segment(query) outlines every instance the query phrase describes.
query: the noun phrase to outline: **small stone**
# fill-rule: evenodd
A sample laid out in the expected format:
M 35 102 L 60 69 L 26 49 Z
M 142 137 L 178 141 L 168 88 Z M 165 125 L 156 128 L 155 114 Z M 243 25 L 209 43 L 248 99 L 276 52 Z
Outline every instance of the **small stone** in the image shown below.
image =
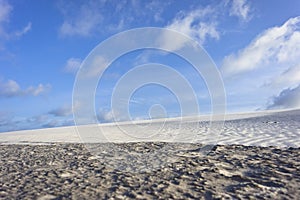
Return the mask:
M 51 200 L 56 198 L 56 196 L 48 194 L 40 197 L 38 197 L 38 200 Z
M 68 172 L 64 172 L 66 173 L 62 173 L 60 176 L 60 177 L 65 178 L 72 177 L 74 175 Z

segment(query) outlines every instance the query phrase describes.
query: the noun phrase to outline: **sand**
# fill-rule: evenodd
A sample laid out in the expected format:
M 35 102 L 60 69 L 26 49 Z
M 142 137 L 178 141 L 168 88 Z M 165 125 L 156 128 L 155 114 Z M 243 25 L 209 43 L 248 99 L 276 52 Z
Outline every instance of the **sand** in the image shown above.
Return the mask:
M 1 166 L 0 199 L 102 199 L 106 198 L 117 199 L 210 199 L 218 198 L 233 199 L 300 199 L 300 148 L 289 148 L 281 149 L 274 147 L 254 147 L 238 145 L 215 146 L 208 154 L 204 156 L 196 150 L 199 144 L 194 144 L 195 150 L 185 150 L 185 144 L 176 144 L 179 150 L 172 155 L 174 162 L 163 165 L 159 168 L 137 173 L 111 167 L 114 159 L 109 159 L 104 155 L 97 158 L 88 152 L 84 145 L 80 144 L 56 144 L 43 145 L 0 145 Z M 133 152 L 145 152 L 154 146 L 162 147 L 165 143 L 129 143 L 125 144 L 115 144 L 120 148 Z M 127 164 L 142 165 L 141 163 L 133 162 L 124 158 Z M 165 158 L 157 156 L 157 160 Z M 145 148 L 136 148 L 141 146 Z
M 53 142 L 76 143 L 104 143 L 111 142 L 115 143 L 134 142 L 167 142 L 190 143 L 213 144 L 220 144 L 227 145 L 236 144 L 256 146 L 300 147 L 300 110 L 293 110 L 280 112 L 274 111 L 269 111 L 250 113 L 242 113 L 226 115 L 226 119 L 224 124 L 214 120 L 211 127 L 207 116 L 193 117 L 167 119 L 161 119 L 153 120 L 151 124 L 147 121 L 141 121 L 133 123 L 129 122 L 122 122 L 118 125 L 113 123 L 107 124 L 102 124 L 88 125 L 76 127 L 72 126 L 46 129 L 18 131 L 4 133 L 0 133 L 0 143 L 10 144 L 25 143 L 46 143 Z
M 0 199 L 136 199 L 300 199 L 300 110 L 282 111 L 272 111 L 227 115 L 223 127 L 219 128 L 220 122 L 215 120 L 216 124 L 212 129 L 207 117 L 189 117 L 182 120 L 176 119 L 166 119 L 153 120 L 151 125 L 148 121 L 142 121 L 131 123 L 123 122 L 118 126 L 111 124 L 90 125 L 77 127 L 68 127 L 0 133 Z M 102 134 L 96 131 L 100 128 Z

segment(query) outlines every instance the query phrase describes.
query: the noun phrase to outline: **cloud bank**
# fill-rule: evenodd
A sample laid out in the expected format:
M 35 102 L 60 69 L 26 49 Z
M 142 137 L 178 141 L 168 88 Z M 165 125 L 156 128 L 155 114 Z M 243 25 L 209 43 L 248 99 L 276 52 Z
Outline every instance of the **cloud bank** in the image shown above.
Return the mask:
M 244 48 L 225 57 L 222 64 L 221 71 L 225 79 L 228 94 L 235 93 L 235 99 L 242 95 L 246 95 L 250 97 L 255 97 L 255 101 L 260 102 L 262 106 L 271 98 L 273 103 L 264 108 L 268 109 L 273 108 L 288 108 L 297 107 L 299 102 L 298 89 L 300 81 L 300 16 L 298 16 L 287 20 L 283 25 L 269 28 L 261 33 Z
M 296 60 L 300 57 L 300 16 L 292 18 L 287 21 L 281 26 L 274 27 L 269 29 L 265 31 L 259 35 L 246 47 L 235 53 L 225 57 L 222 68 L 223 74 L 226 76 L 230 76 L 242 73 L 253 70 L 259 68 L 263 68 L 267 66 L 272 63 L 281 63 L 285 62 L 290 63 Z
M 268 109 L 279 109 L 296 108 L 300 108 L 300 84 L 295 88 L 288 88 L 283 90 L 279 95 L 274 97 L 271 104 L 268 107 Z
M 3 82 L 0 81 L 0 98 L 7 98 L 23 96 L 37 96 L 49 90 L 50 90 L 51 86 L 50 84 L 45 85 L 41 84 L 37 85 L 39 86 L 31 86 L 25 89 L 21 89 L 21 88 L 17 82 L 13 80 L 9 80 L 5 82 L 1 81 Z

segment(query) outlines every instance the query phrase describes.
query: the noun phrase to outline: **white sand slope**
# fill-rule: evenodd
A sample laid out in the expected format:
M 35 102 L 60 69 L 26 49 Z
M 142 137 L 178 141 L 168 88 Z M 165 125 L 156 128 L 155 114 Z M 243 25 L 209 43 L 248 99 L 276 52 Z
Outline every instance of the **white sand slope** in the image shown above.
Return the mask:
M 123 142 L 156 141 L 173 142 L 188 142 L 208 144 L 237 144 L 259 146 L 299 147 L 300 147 L 300 110 L 291 110 L 289 111 L 270 111 L 250 113 L 234 114 L 227 115 L 224 125 L 218 121 L 213 122 L 210 124 L 208 116 L 198 117 L 187 117 L 182 120 L 178 118 L 172 119 L 165 119 L 153 120 L 151 124 L 147 121 L 140 121 L 132 123 L 124 122 L 118 125 L 114 124 L 106 124 L 65 127 L 45 129 L 20 131 L 0 133 L 0 143 L 4 144 L 19 143 L 31 143 L 29 144 L 58 142 L 79 143 L 86 142 L 90 143 L 97 142 L 114 142 L 116 143 Z

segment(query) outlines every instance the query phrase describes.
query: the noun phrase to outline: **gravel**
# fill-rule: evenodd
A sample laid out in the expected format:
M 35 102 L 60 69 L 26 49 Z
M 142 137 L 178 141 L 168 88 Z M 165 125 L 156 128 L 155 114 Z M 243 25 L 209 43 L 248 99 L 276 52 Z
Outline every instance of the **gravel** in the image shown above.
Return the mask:
M 19 144 L 6 144 L 0 145 L 0 199 L 38 199 L 42 200 L 51 199 L 220 199 L 300 199 L 300 148 L 257 147 L 237 145 L 217 145 L 204 152 L 201 144 L 190 145 L 175 143 L 150 143 L 94 144 L 93 145 L 54 143 L 33 145 Z

